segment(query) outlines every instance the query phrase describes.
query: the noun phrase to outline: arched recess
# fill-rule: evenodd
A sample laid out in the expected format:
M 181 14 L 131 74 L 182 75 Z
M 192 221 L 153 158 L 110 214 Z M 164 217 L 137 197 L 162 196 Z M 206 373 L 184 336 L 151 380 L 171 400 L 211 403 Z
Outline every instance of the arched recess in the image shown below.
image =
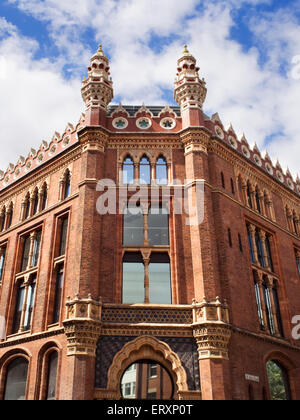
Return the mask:
M 121 399 L 120 383 L 123 374 L 129 366 L 141 360 L 149 360 L 157 362 L 161 365 L 168 371 L 172 378 L 175 386 L 175 399 L 191 399 L 192 392 L 188 390 L 187 379 L 187 374 L 181 363 L 180 359 L 177 354 L 173 352 L 167 344 L 151 336 L 142 336 L 126 344 L 120 352 L 116 354 L 110 367 L 108 373 L 108 381 L 106 389 L 96 390 L 95 397 L 97 399 L 102 399 L 117 400 Z M 194 395 L 197 399 L 201 399 L 201 392 L 196 392 L 198 396 Z
M 286 373 L 287 377 L 286 376 L 287 384 L 287 390 L 289 395 L 288 399 L 292 399 L 296 396 L 296 392 L 295 381 L 296 383 L 299 376 L 299 372 L 300 370 L 294 362 L 286 355 L 278 351 L 273 351 L 266 355 L 264 359 L 265 367 L 266 367 L 268 362 L 275 362 L 282 370 L 282 371 Z M 269 384 L 268 380 L 267 369 L 265 369 L 266 377 L 266 382 L 268 391 L 267 394 L 270 400 L 270 395 Z

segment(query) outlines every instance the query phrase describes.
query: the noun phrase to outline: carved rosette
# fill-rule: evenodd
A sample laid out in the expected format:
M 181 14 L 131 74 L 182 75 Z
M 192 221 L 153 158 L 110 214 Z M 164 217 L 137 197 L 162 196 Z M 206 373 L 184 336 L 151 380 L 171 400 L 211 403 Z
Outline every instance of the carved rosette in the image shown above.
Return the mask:
M 207 302 L 205 297 L 202 303 L 193 302 L 193 334 L 197 342 L 198 350 L 199 360 L 208 359 L 221 359 L 228 360 L 228 346 L 231 335 L 231 330 L 229 324 L 229 313 L 227 303 L 222 304 L 218 297 L 214 302 Z
M 78 295 L 72 300 L 68 300 L 66 304 L 66 319 L 63 323 L 68 342 L 67 349 L 68 356 L 80 355 L 96 357 L 96 347 L 101 331 L 101 321 L 102 305 L 101 300 L 93 300 L 90 295 L 87 299 L 81 299 Z

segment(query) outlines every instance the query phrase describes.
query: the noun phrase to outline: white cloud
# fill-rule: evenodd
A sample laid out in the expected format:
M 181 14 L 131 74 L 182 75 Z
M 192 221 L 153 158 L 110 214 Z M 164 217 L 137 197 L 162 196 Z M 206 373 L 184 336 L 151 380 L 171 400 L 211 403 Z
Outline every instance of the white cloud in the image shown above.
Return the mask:
M 43 132 L 30 111 L 25 119 L 18 119 L 31 138 L 42 137 L 46 126 L 53 131 L 62 121 L 67 122 L 76 111 L 81 111 L 80 92 L 80 80 L 66 82 L 61 75 L 61 68 L 65 64 L 75 74 L 88 64 L 91 52 L 84 42 L 84 31 L 88 29 L 94 31 L 95 41 L 104 43 L 104 48 L 111 58 L 111 69 L 115 90 L 115 95 L 122 98 L 123 103 L 135 103 L 164 104 L 164 89 L 172 90 L 176 69 L 176 63 L 184 43 L 188 43 L 190 51 L 198 58 L 202 75 L 207 79 L 208 93 L 205 110 L 210 113 L 218 111 L 225 124 L 232 122 L 236 132 L 245 132 L 249 142 L 257 142 L 261 149 L 265 149 L 265 138 L 273 137 L 267 148 L 271 154 L 276 154 L 283 165 L 289 165 L 291 170 L 297 171 L 299 166 L 298 158 L 300 147 L 298 143 L 299 122 L 298 113 L 300 97 L 300 80 L 293 79 L 290 64 L 294 55 L 300 54 L 300 37 L 299 24 L 294 15 L 293 10 L 285 9 L 277 13 L 253 15 L 248 24 L 256 40 L 257 48 L 246 51 L 235 41 L 230 39 L 230 31 L 235 24 L 232 15 L 233 10 L 247 4 L 249 8 L 263 3 L 271 4 L 273 0 L 217 0 L 213 3 L 207 0 L 187 0 L 174 4 L 174 0 L 63 0 L 9 0 L 21 9 L 47 24 L 50 36 L 60 51 L 56 64 L 33 60 L 33 52 L 37 46 L 34 41 L 26 39 L 27 50 L 21 52 L 25 65 L 24 70 L 16 70 L 25 82 L 17 93 L 24 106 L 36 83 L 48 99 L 44 106 L 38 95 L 30 101 L 30 109 L 36 105 L 39 120 L 43 121 Z M 6 22 L 8 35 L 0 47 L 0 53 L 5 50 L 5 66 L 10 63 L 18 63 L 11 47 L 11 40 L 19 36 Z M 154 50 L 151 43 L 153 37 L 165 37 L 168 41 Z M 11 121 L 2 121 L 10 139 L 15 140 L 14 132 L 9 129 Z M 268 59 L 262 67 L 259 60 L 262 50 Z M 16 92 L 13 82 L 13 77 L 9 74 L 10 92 Z M 72 101 L 68 107 L 62 105 L 63 97 Z M 33 64 L 36 77 L 30 76 Z M 299 7 L 299 0 L 293 5 Z M 21 149 L 16 143 L 15 150 Z M 51 116 L 49 120 L 49 105 Z
M 82 108 L 82 103 L 80 95 L 80 83 L 77 79 L 66 82 L 57 70 L 55 63 L 51 63 L 46 60 L 34 60 L 34 54 L 38 46 L 37 42 L 20 36 L 16 28 L 6 22 L 2 18 L 2 23 L 9 27 L 9 35 L 0 42 L 0 64 L 2 68 L 0 72 L 0 106 L 2 111 L 0 115 L 0 143 L 1 147 L 0 168 L 6 170 L 9 162 L 15 163 L 20 155 L 27 156 L 31 147 L 38 148 L 43 140 L 49 141 L 56 130 L 64 131 L 68 121 L 78 122 Z

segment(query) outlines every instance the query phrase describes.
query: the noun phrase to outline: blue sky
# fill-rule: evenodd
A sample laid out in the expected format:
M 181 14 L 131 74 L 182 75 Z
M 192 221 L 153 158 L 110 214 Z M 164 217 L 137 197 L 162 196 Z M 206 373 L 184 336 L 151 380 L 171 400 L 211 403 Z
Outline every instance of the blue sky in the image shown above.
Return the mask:
M 298 138 L 300 127 L 298 112 L 300 100 L 300 73 L 296 71 L 300 62 L 300 0 L 186 0 L 182 2 L 170 0 L 3 0 L 0 3 L 0 77 L 1 125 L 0 142 L 3 152 L 0 157 L 0 168 L 5 170 L 10 162 L 16 163 L 20 154 L 27 155 L 31 147 L 38 148 L 42 140 L 49 141 L 55 131 L 63 131 L 68 122 L 77 123 L 84 108 L 80 93 L 80 83 L 86 72 L 90 57 L 96 50 L 100 41 L 111 60 L 111 71 L 114 82 L 115 96 L 114 101 L 130 104 L 173 104 L 173 83 L 176 71 L 176 63 L 186 42 L 198 61 L 201 75 L 207 80 L 208 94 L 204 109 L 209 115 L 218 112 L 225 126 L 231 122 L 237 134 L 245 133 L 249 143 L 257 143 L 261 150 L 267 148 L 271 157 L 279 159 L 283 167 L 288 166 L 294 174 L 298 172 L 300 145 Z

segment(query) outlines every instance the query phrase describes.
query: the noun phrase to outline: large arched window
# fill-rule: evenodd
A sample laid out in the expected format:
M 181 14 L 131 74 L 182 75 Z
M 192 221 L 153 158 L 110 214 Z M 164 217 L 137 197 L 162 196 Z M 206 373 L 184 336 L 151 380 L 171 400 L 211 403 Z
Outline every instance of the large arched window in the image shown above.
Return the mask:
M 149 159 L 145 156 L 140 160 L 139 173 L 140 183 L 143 184 L 150 185 L 151 183 L 151 167 Z
M 267 373 L 269 385 L 271 400 L 274 401 L 282 401 L 291 400 L 291 395 L 290 391 L 289 380 L 287 372 L 281 365 L 281 364 L 276 361 L 272 361 L 272 360 L 267 363 Z
M 26 396 L 26 389 L 28 370 L 28 361 L 23 358 L 16 358 L 9 364 L 7 368 L 6 379 L 4 394 L 4 400 L 10 400 L 14 401 L 21 400 L 25 400 Z
M 126 185 L 133 184 L 134 182 L 134 163 L 131 157 L 129 156 L 124 160 L 122 170 L 122 183 Z
M 159 185 L 167 185 L 168 183 L 168 176 L 167 163 L 164 157 L 162 157 L 162 156 L 158 158 L 156 164 L 156 183 Z

